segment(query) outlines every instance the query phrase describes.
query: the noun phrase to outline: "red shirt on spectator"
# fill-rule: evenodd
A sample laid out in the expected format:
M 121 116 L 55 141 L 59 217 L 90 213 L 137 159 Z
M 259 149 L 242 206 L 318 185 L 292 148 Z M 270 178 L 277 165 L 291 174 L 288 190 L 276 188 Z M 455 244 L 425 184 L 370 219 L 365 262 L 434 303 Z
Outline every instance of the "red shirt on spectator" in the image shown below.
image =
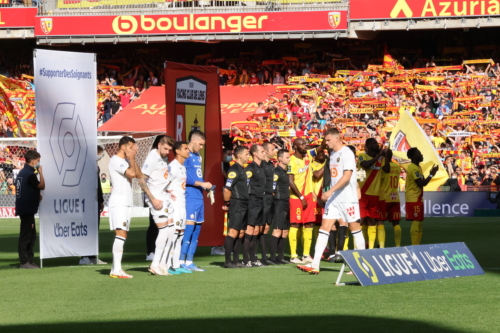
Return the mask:
M 131 96 L 127 93 L 120 95 L 120 102 L 122 106 L 122 108 L 125 108 L 130 102 L 130 100 Z

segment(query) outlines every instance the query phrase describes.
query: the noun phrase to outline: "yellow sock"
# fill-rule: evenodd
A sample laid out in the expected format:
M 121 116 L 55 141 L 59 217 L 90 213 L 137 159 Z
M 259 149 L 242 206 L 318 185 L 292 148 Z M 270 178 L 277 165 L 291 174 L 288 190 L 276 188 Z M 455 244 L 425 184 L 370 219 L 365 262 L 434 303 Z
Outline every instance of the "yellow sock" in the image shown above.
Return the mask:
M 366 243 L 368 240 L 368 226 L 366 225 L 362 225 L 361 227 L 362 231 L 365 241 Z
M 349 235 L 350 231 L 348 231 L 347 230 L 346 235 L 344 246 L 344 250 L 343 248 L 344 251 L 348 250 L 349 242 Z
M 421 241 L 423 233 L 423 221 L 419 221 L 419 235 L 418 244 L 421 244 Z
M 298 229 L 297 234 L 297 244 L 302 244 L 302 248 L 304 243 L 303 238 L 303 228 L 301 225 Z
M 319 232 L 320 226 L 315 225 L 313 228 L 313 240 L 317 240 Z
M 369 249 L 373 249 L 374 247 L 375 242 L 377 234 L 377 227 L 375 226 L 368 226 L 368 231 L 367 229 L 369 244 Z
M 312 242 L 313 232 L 313 228 L 305 228 L 305 226 L 302 230 L 303 238 L 303 256 L 309 256 L 310 254 L 310 250 Z
M 400 247 L 401 245 L 401 235 L 402 233 L 400 225 L 398 225 L 400 224 L 396 225 L 395 224 L 394 229 L 395 245 L 396 247 Z
M 380 248 L 385 248 L 385 244 L 386 234 L 384 225 L 377 225 L 377 238 Z
M 411 237 L 412 245 L 419 245 L 420 243 L 420 235 L 421 221 L 412 221 L 410 232 Z
M 289 231 L 289 235 L 288 238 L 289 240 L 291 257 L 294 258 L 298 257 L 297 252 L 297 241 L 298 237 L 297 237 L 299 229 L 300 228 L 291 227 Z

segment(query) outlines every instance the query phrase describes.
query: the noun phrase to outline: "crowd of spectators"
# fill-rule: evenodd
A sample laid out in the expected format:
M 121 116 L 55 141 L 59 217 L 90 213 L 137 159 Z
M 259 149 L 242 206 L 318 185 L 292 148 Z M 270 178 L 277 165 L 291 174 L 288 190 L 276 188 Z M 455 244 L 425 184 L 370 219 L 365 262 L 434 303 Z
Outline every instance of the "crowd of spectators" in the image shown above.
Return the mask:
M 232 131 L 236 144 L 269 140 L 286 147 L 295 136 L 305 136 L 312 141 L 319 140 L 324 129 L 334 126 L 342 131 L 346 143 L 354 144 L 360 152 L 367 137 L 374 137 L 382 144 L 386 143 L 398 119 L 398 111 L 401 106 L 409 107 L 418 122 L 437 150 L 451 178 L 456 177 L 463 189 L 468 185 L 486 185 L 499 183 L 497 174 L 500 157 L 500 114 L 498 110 L 500 103 L 500 67 L 494 60 L 496 46 L 462 47 L 440 47 L 440 57 L 423 57 L 418 49 L 389 49 L 396 60 L 383 65 L 383 48 L 367 41 L 337 42 L 336 47 L 326 47 L 305 43 L 290 43 L 283 47 L 264 48 L 257 43 L 254 50 L 240 48 L 212 47 L 212 53 L 194 55 L 196 48 L 191 48 L 189 56 L 152 49 L 119 49 L 114 52 L 102 52 L 98 54 L 98 95 L 97 122 L 103 123 L 118 113 L 129 103 L 138 98 L 149 87 L 163 85 L 163 68 L 165 60 L 219 67 L 220 84 L 250 87 L 258 85 L 275 85 L 278 91 L 255 102 L 258 106 L 248 123 L 236 124 Z M 0 51 L 0 73 L 16 77 L 32 73 L 31 53 L 20 50 L 14 59 L 6 57 L 7 53 Z

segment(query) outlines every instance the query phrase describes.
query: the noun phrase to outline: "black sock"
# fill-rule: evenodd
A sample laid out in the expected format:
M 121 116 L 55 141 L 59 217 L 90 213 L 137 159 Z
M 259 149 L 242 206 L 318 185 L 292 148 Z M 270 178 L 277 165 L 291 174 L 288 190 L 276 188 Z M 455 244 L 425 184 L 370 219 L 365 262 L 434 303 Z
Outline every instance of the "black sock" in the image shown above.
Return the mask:
M 231 263 L 231 254 L 235 240 L 234 238 L 230 236 L 226 236 L 224 244 L 225 254 L 225 263 L 227 264 Z
M 337 237 L 337 233 L 336 229 L 335 231 L 331 230 L 329 236 L 329 249 L 331 256 L 333 253 L 334 255 L 336 251 Z
M 262 260 L 267 260 L 267 238 L 265 234 L 260 234 L 258 238 L 259 240 L 260 246 L 261 248 Z
M 250 242 L 250 258 L 252 262 L 257 261 L 257 255 L 256 257 L 257 247 L 257 235 L 253 235 Z
M 348 227 L 346 226 L 340 226 L 338 230 L 338 251 L 342 251 L 343 250 L 346 238 L 346 235 Z
M 234 243 L 233 248 L 233 262 L 234 264 L 238 264 L 239 260 L 239 256 L 242 244 L 243 244 L 243 238 L 237 238 Z
M 280 237 L 278 241 L 278 255 L 277 259 L 279 260 L 283 260 L 284 258 L 284 252 L 285 246 L 287 242 L 287 238 Z
M 243 244 L 243 259 L 246 265 L 250 260 L 250 245 L 252 237 L 253 236 L 245 233 Z
M 271 236 L 270 243 L 270 258 L 271 260 L 275 260 L 276 258 L 276 253 L 277 253 L 279 237 L 273 236 Z

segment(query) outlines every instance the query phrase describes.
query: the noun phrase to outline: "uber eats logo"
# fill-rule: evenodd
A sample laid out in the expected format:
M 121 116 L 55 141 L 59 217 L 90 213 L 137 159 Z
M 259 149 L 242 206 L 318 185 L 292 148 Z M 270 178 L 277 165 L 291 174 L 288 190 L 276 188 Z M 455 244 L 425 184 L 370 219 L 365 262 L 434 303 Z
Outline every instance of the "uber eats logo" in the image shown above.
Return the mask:
M 62 177 L 62 186 L 72 187 L 80 184 L 81 179 L 85 166 L 88 148 L 82 124 L 79 116 L 75 114 L 76 105 L 72 103 L 59 103 L 56 107 L 54 115 L 52 128 L 49 139 L 50 146 L 58 172 Z
M 373 283 L 378 283 L 379 281 L 375 271 L 368 261 L 364 258 L 357 252 L 353 252 L 353 256 L 357 264 L 364 274 L 371 279 Z

